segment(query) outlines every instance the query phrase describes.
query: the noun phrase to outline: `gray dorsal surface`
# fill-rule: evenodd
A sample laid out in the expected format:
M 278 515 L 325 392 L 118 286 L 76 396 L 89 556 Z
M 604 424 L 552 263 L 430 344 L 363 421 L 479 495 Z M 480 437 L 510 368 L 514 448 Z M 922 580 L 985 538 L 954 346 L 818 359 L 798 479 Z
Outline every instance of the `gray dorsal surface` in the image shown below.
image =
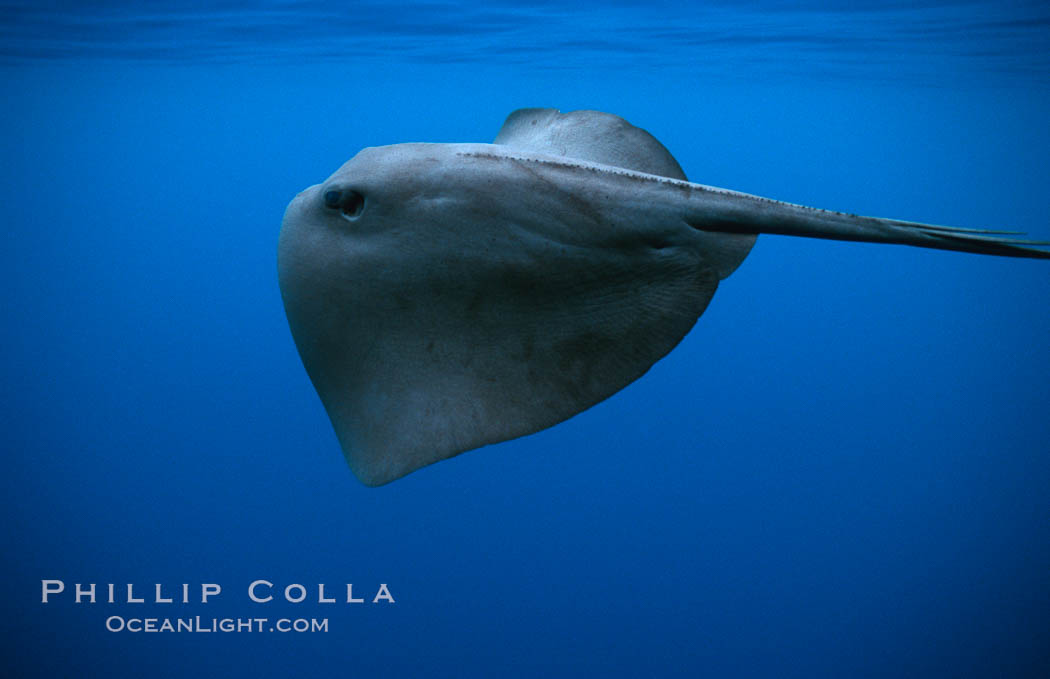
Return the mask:
M 671 154 L 655 137 L 618 116 L 595 111 L 576 111 L 564 113 L 548 108 L 518 109 L 507 117 L 493 143 L 512 147 L 545 155 L 560 156 L 682 180 L 688 179 L 681 167 Z
M 511 114 L 494 144 L 402 144 L 364 149 L 323 182 L 299 193 L 286 210 L 278 245 L 278 276 L 294 341 L 353 471 L 366 484 L 379 485 L 461 452 L 541 430 L 596 404 L 641 376 L 684 337 L 705 309 L 720 281 L 743 260 L 759 232 L 893 243 L 1014 256 L 1049 258 L 1049 252 L 987 232 L 857 216 L 809 208 L 688 182 L 674 158 L 651 135 L 615 116 L 594 112 L 559 113 L 549 109 L 528 109 Z
M 679 164 L 663 144 L 646 131 L 633 125 L 621 117 L 597 111 L 575 111 L 564 113 L 548 108 L 531 108 L 516 110 L 508 116 L 493 143 L 545 155 L 559 156 L 686 181 L 687 177 Z M 758 234 L 721 234 L 706 244 L 707 253 L 720 278 L 725 279 L 740 265 L 755 243 Z

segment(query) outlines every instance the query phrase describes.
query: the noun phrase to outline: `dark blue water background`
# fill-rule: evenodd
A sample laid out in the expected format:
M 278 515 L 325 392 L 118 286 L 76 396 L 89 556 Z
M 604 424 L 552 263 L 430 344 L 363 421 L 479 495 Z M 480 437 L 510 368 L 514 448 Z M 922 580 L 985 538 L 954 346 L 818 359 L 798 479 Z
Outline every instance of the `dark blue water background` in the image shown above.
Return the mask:
M 1046 676 L 1050 669 L 1050 267 L 1046 262 L 765 236 L 681 345 L 640 380 L 609 400 L 548 431 L 441 462 L 380 489 L 364 488 L 350 473 L 289 336 L 277 288 L 274 251 L 282 210 L 296 191 L 323 179 L 363 146 L 410 141 L 490 141 L 507 113 L 522 105 L 619 113 L 664 141 L 693 180 L 826 208 L 967 227 L 1011 228 L 1050 238 L 1050 14 L 1041 2 L 716 3 L 683 9 L 676 3 L 355 3 L 175 4 L 5 2 L 0 5 L 2 265 L 3 615 L 6 676 L 350 676 L 354 677 L 717 676 L 727 677 Z M 105 631 L 108 616 L 329 618 L 327 634 L 130 634 Z M 219 583 L 224 593 L 208 604 L 74 604 L 69 594 L 42 605 L 40 580 L 141 586 Z M 254 579 L 309 585 L 312 597 L 302 604 L 252 604 L 245 591 Z M 366 597 L 387 582 L 397 604 L 320 604 L 314 589 L 348 583 Z

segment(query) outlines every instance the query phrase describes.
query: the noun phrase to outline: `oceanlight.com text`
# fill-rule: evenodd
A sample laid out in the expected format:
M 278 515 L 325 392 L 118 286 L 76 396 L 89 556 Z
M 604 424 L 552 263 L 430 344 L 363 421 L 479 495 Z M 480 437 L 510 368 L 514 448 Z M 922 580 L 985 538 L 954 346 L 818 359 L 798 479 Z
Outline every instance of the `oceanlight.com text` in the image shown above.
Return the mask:
M 328 633 L 328 619 L 302 618 L 293 619 L 283 618 L 274 619 L 266 618 L 209 618 L 198 616 L 179 618 L 148 618 L 126 617 L 114 615 L 106 618 L 105 627 L 109 632 L 154 633 L 161 632 L 188 633 L 264 633 L 268 632 L 287 633 Z

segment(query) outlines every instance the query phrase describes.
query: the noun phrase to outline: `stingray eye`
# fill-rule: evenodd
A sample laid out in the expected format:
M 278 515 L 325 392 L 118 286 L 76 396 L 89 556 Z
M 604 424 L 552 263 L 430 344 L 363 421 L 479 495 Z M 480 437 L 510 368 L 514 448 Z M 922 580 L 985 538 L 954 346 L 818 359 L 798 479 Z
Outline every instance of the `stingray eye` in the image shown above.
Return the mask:
M 324 197 L 325 206 L 328 208 L 333 209 L 338 207 L 341 201 L 341 191 L 332 189 L 325 192 Z
M 365 201 L 364 196 L 357 192 L 349 189 L 345 190 L 331 189 L 324 193 L 323 199 L 326 207 L 330 209 L 339 209 L 343 218 L 350 220 L 356 219 L 362 213 Z

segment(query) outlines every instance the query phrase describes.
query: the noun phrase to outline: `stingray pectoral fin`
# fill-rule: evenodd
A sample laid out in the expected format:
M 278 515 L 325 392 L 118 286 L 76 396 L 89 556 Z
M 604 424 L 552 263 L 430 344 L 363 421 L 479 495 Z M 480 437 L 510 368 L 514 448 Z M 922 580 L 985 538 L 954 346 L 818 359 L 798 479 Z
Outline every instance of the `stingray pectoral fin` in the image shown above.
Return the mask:
M 590 162 L 688 182 L 684 171 L 666 147 L 648 132 L 631 124 L 621 117 L 597 111 L 583 110 L 564 113 L 550 108 L 518 109 L 509 115 L 495 139 L 494 144 L 523 151 Z M 757 238 L 757 233 L 735 233 L 708 240 L 703 245 L 709 265 L 717 272 L 719 279 L 725 279 L 736 270 L 750 252 Z
M 899 244 L 938 249 L 1003 256 L 1050 259 L 1050 251 L 1031 246 L 1050 246 L 1050 242 L 1002 237 L 1016 232 L 958 228 L 849 214 L 807 207 L 710 187 L 699 187 L 691 194 L 684 219 L 692 227 L 702 231 L 744 234 L 772 234 L 852 241 Z
M 653 135 L 618 116 L 602 112 L 585 110 L 562 113 L 556 109 L 530 108 L 516 110 L 509 115 L 493 143 L 527 151 L 588 161 L 675 179 L 687 180 L 685 173 L 669 151 Z
M 644 374 L 654 362 L 671 350 L 691 328 L 717 288 L 717 274 L 685 248 L 626 253 L 589 248 L 569 248 L 561 255 L 552 246 L 541 259 L 485 261 L 478 257 L 447 258 L 445 268 L 463 270 L 452 285 L 424 273 L 423 262 L 400 261 L 391 256 L 355 284 L 357 320 L 341 329 L 342 346 L 364 350 L 312 354 L 306 341 L 300 341 L 305 362 L 354 473 L 367 485 L 381 485 L 427 465 L 471 449 L 536 432 L 568 418 L 606 398 Z M 403 280 L 413 284 L 400 308 L 395 301 Z

